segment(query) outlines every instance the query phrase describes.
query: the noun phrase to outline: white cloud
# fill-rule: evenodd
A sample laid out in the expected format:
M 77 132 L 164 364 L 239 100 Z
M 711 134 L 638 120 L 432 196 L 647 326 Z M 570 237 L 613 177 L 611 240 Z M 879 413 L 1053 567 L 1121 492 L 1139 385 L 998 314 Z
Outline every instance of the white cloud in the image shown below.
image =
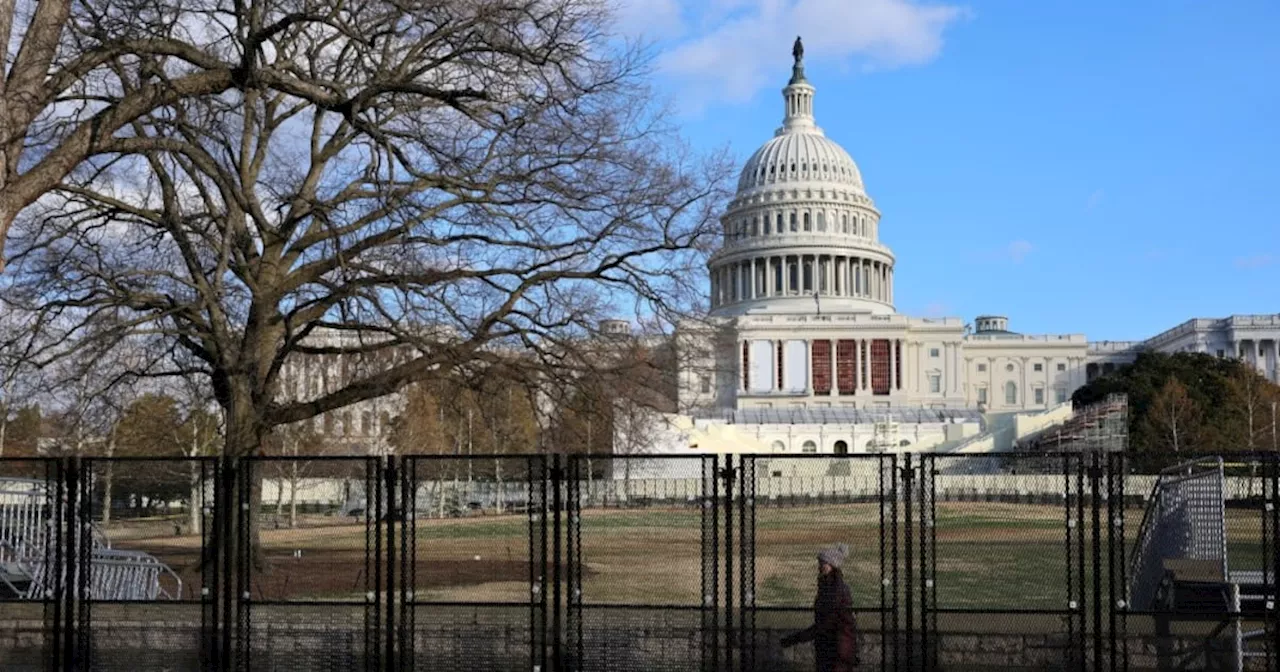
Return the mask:
M 777 78 L 785 75 L 791 44 L 798 34 L 804 38 L 807 63 L 834 62 L 846 65 L 856 56 L 879 68 L 925 63 L 935 58 L 942 48 L 944 30 L 966 13 L 961 7 L 942 4 L 924 4 L 910 0 L 715 0 L 703 17 L 704 32 L 672 46 L 659 56 L 660 71 L 682 82 L 698 104 L 715 99 L 742 103 L 766 85 L 781 85 Z
M 617 29 L 624 33 L 646 39 L 668 39 L 677 37 L 683 33 L 685 28 L 681 12 L 680 0 L 616 0 L 614 15 Z
M 1100 188 L 1090 194 L 1086 201 L 1086 210 L 1092 211 L 1099 206 L 1105 197 L 1105 191 Z
M 1240 269 L 1251 270 L 1258 269 L 1270 266 L 1276 263 L 1278 259 L 1274 255 L 1267 253 L 1249 256 L 1237 257 L 1234 261 L 1234 265 Z
M 1015 264 L 1019 264 L 1023 262 L 1026 256 L 1032 252 L 1034 248 L 1033 244 L 1025 240 L 1017 240 L 1012 242 L 1008 245 L 1007 252 L 1009 257 Z

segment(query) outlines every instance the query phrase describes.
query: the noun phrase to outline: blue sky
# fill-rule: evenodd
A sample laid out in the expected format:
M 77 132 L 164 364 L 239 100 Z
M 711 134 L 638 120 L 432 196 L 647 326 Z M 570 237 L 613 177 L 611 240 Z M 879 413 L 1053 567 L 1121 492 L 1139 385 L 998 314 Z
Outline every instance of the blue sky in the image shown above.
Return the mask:
M 1198 1 L 1182 0 L 978 0 L 960 3 L 925 3 L 901 0 L 624 0 L 622 27 L 653 44 L 656 86 L 678 107 L 678 120 L 691 143 L 709 149 L 728 146 L 740 161 L 772 134 L 782 117 L 780 90 L 789 75 L 791 43 L 797 33 L 805 37 L 807 74 L 818 90 L 815 106 L 818 122 L 858 163 L 870 194 L 882 212 L 881 237 L 898 255 L 896 298 L 899 311 L 914 315 L 1007 314 L 1014 330 L 1032 333 L 1085 333 L 1093 340 L 1145 338 L 1188 318 L 1280 311 L 1280 38 L 1280 2 L 1261 0 Z

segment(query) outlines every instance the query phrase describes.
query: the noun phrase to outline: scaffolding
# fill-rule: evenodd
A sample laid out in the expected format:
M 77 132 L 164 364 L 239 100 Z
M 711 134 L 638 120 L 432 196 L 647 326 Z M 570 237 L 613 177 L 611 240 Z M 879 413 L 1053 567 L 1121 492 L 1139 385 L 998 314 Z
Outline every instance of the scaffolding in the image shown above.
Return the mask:
M 1129 436 L 1128 429 L 1129 419 L 1127 397 L 1121 394 L 1112 394 L 1102 400 L 1079 409 L 1065 422 L 1052 426 L 1021 439 L 1015 445 L 1015 452 L 1048 453 L 1119 453 L 1126 450 Z

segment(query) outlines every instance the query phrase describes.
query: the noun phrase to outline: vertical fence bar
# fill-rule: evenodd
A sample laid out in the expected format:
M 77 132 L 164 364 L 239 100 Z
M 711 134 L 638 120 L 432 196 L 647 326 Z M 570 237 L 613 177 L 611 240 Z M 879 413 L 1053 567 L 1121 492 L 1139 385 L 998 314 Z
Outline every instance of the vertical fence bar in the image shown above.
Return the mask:
M 1123 557 L 1123 540 L 1118 551 L 1116 533 L 1120 514 L 1124 506 L 1122 490 L 1123 472 L 1118 470 L 1117 460 L 1121 455 L 1109 452 L 1106 457 L 1107 509 L 1106 519 L 1107 535 L 1107 571 L 1108 587 L 1105 606 L 1108 622 L 1107 626 L 1108 640 L 1108 669 L 1115 672 L 1117 664 L 1118 640 L 1116 611 L 1121 597 L 1120 586 L 1117 580 L 1117 557 Z
M 385 491 L 386 501 L 385 513 L 386 529 L 386 570 L 385 591 L 386 596 L 384 637 L 385 651 L 382 669 L 391 670 L 396 669 L 396 642 L 398 630 L 395 617 L 396 597 L 396 524 L 398 508 L 397 503 L 397 461 L 389 456 L 385 455 L 381 459 L 380 480 L 385 483 L 379 486 Z
M 724 543 L 722 556 L 725 564 L 724 585 L 724 610 L 725 624 L 724 669 L 730 671 L 734 669 L 733 645 L 736 640 L 734 626 L 734 573 L 733 550 L 734 520 L 734 456 L 726 455 L 721 474 L 723 479 L 724 495 Z
M 900 606 L 899 595 L 899 534 L 898 503 L 900 496 L 898 462 L 896 455 L 889 455 L 890 505 L 891 537 L 889 570 L 891 574 L 890 592 L 891 596 L 891 619 L 892 625 L 891 638 L 893 662 L 893 670 L 897 672 L 903 669 L 902 650 L 903 637 L 901 623 L 899 619 Z M 882 652 L 882 656 L 888 655 Z
M 547 617 L 546 613 L 547 593 L 546 515 L 547 477 L 545 460 L 539 456 L 529 456 L 526 460 L 526 485 L 529 496 L 527 502 L 530 572 L 530 629 L 532 662 L 535 672 L 547 671 Z
M 557 454 L 551 456 L 552 461 L 551 472 L 552 520 L 553 524 L 552 539 L 552 622 L 551 629 L 553 668 L 556 672 L 565 672 L 565 662 L 561 606 L 565 596 L 562 575 L 562 502 L 564 482 L 564 465 L 562 457 Z M 579 543 L 570 524 L 570 548 Z M 576 510 L 576 492 L 574 497 L 567 497 L 571 511 Z M 577 565 L 571 553 L 570 577 L 577 570 Z M 579 630 L 574 638 L 580 656 L 581 635 Z
M 1070 454 L 1063 454 L 1061 458 L 1062 468 L 1062 490 L 1064 537 L 1064 552 L 1067 605 L 1067 668 L 1072 667 L 1077 658 L 1077 646 L 1078 638 L 1083 636 L 1078 632 L 1080 626 L 1077 622 L 1075 611 L 1079 597 L 1075 594 L 1076 570 L 1073 549 L 1073 542 L 1081 532 L 1076 529 L 1072 516 L 1074 501 L 1072 483 L 1074 461 Z M 1080 497 L 1083 493 L 1075 492 L 1075 497 Z
M 92 508 L 93 485 L 91 463 L 77 456 L 73 460 L 73 465 L 79 485 L 76 502 L 76 528 L 75 533 L 78 539 L 78 553 L 76 565 L 77 584 L 76 589 L 77 598 L 75 664 L 78 669 L 88 671 L 91 667 L 91 609 L 92 549 L 93 539 Z
M 914 460 L 912 455 L 908 454 L 903 456 L 902 474 L 904 486 L 904 512 L 903 521 L 904 541 L 903 539 L 905 577 L 903 583 L 904 588 L 905 618 L 904 629 L 906 633 L 904 648 L 908 661 L 908 669 L 917 670 L 919 653 L 916 647 L 917 642 L 923 642 L 923 632 L 917 632 L 917 625 L 915 621 L 914 582 L 915 575 L 913 529 L 915 522 L 913 515 L 913 500 L 916 496 L 914 474 Z
M 253 654 L 251 589 L 252 573 L 255 554 L 261 551 L 255 546 L 261 542 L 255 532 L 258 528 L 254 496 L 257 471 L 255 463 L 251 460 L 242 460 L 240 464 L 237 495 L 241 523 L 240 527 L 237 575 L 237 586 L 239 602 L 236 633 L 243 655 L 237 659 L 238 670 L 245 672 L 252 670 L 252 658 Z
M 1088 541 L 1088 534 L 1086 526 L 1086 482 L 1088 468 L 1083 453 L 1072 458 L 1076 478 L 1075 517 L 1074 521 L 1076 532 L 1073 550 L 1076 554 L 1076 569 L 1075 603 L 1072 607 L 1072 618 L 1076 619 L 1078 632 L 1078 640 L 1072 643 L 1072 653 L 1078 669 L 1084 670 L 1088 660 L 1087 649 L 1089 622 L 1086 609 L 1088 590 L 1088 578 L 1085 572 L 1086 564 L 1086 548 Z
M 400 529 L 401 559 L 400 582 L 400 615 L 398 623 L 399 672 L 408 672 L 415 667 L 416 638 L 415 599 L 417 553 L 416 545 L 417 533 L 417 463 L 413 458 L 405 456 L 400 463 L 400 508 L 402 515 Z
M 922 542 L 928 541 L 927 549 L 922 546 L 922 561 L 926 562 L 924 571 L 925 581 L 922 590 L 928 601 L 924 613 L 929 614 L 929 621 L 924 628 L 930 632 L 929 645 L 926 650 L 928 669 L 938 669 L 940 641 L 937 610 L 938 604 L 937 593 L 938 589 L 936 551 L 937 546 L 936 475 L 938 471 L 937 456 L 929 456 L 922 466 L 921 476 L 922 496 L 927 498 L 927 506 L 922 502 L 922 512 L 927 511 L 927 530 L 921 530 Z
M 1265 605 L 1266 611 L 1265 623 L 1269 623 L 1271 629 L 1266 658 L 1268 669 L 1274 670 L 1280 668 L 1280 454 L 1272 454 L 1267 461 L 1269 476 L 1266 480 L 1270 485 L 1269 511 L 1270 525 L 1270 577 L 1264 577 L 1264 584 L 1271 588 L 1271 596 L 1269 603 Z
M 705 672 L 720 672 L 719 640 L 719 562 L 719 507 L 720 499 L 719 456 L 713 455 L 702 459 L 701 524 L 702 528 L 702 624 L 703 668 Z
M 755 536 L 756 517 L 755 506 L 757 461 L 755 456 L 745 456 L 740 457 L 740 482 L 739 489 L 740 513 L 739 517 L 740 589 L 741 608 L 739 617 L 740 633 L 738 648 L 740 655 L 740 667 L 743 672 L 753 672 L 756 668 L 756 663 L 755 559 L 756 555 Z
M 1100 518 L 1102 503 L 1101 480 L 1102 473 L 1101 452 L 1094 452 L 1090 454 L 1089 476 L 1091 500 L 1092 560 L 1092 576 L 1093 590 L 1090 608 L 1093 619 L 1093 670 L 1103 670 L 1103 645 L 1102 613 L 1103 605 L 1102 578 L 1103 574 L 1101 541 Z M 1080 670 L 1086 669 L 1083 664 Z

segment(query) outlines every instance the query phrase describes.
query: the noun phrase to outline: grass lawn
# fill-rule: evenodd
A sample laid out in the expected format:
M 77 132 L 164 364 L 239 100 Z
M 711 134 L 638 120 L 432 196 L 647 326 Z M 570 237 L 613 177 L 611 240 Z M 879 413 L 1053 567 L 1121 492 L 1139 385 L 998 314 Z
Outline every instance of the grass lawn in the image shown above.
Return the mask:
M 999 609 L 1066 609 L 1068 601 L 1064 511 L 1061 505 L 941 502 L 937 506 L 936 537 L 937 603 L 940 608 Z M 590 604 L 699 605 L 702 601 L 702 511 L 689 507 L 634 510 L 586 510 L 581 517 L 584 601 Z M 814 592 L 816 550 L 841 541 L 852 548 L 844 569 L 858 608 L 878 608 L 881 592 L 881 561 L 892 562 L 891 549 L 881 547 L 879 503 L 757 507 L 754 582 L 757 605 L 775 607 L 808 607 Z M 417 598 L 427 600 L 495 602 L 528 600 L 529 521 L 522 515 L 417 520 L 414 547 Z M 261 596 L 270 599 L 355 598 L 363 594 L 366 538 L 363 526 L 317 516 L 303 517 L 300 529 L 272 529 L 264 524 L 262 539 L 269 570 L 260 573 Z M 189 589 L 199 589 L 198 536 L 138 538 L 121 533 L 119 547 L 149 550 L 181 571 Z M 1229 559 L 1233 569 L 1255 569 L 1261 557 L 1260 523 L 1257 512 L 1228 510 Z M 1126 532 L 1131 542 L 1141 519 L 1140 508 L 1126 513 Z M 913 562 L 918 562 L 919 525 L 913 520 Z M 1086 547 L 1085 570 L 1091 573 L 1092 551 Z M 905 549 L 899 548 L 899 562 L 906 562 Z M 904 530 L 899 526 L 899 543 L 905 542 Z M 741 564 L 735 547 L 734 568 Z M 735 568 L 734 590 L 740 586 Z

